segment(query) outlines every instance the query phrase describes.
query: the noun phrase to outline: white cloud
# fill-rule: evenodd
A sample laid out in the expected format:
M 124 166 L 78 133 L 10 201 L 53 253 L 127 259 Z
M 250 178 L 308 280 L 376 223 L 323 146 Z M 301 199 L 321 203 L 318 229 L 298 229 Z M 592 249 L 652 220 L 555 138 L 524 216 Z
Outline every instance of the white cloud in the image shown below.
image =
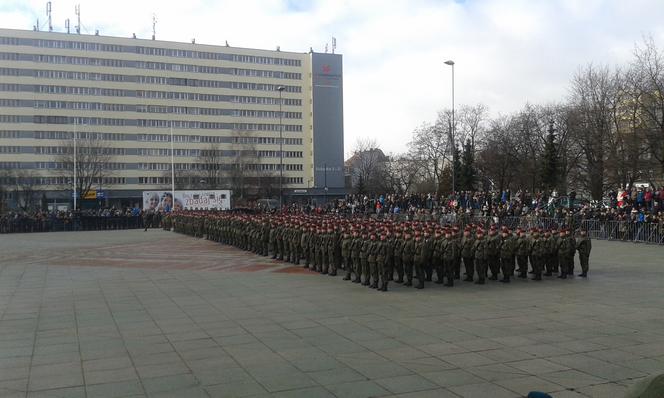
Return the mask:
M 562 0 L 552 1 L 512 0 L 390 0 L 243 0 L 134 1 L 52 0 L 55 30 L 64 31 L 64 18 L 70 18 L 74 27 L 74 4 L 80 3 L 84 32 L 92 34 L 96 28 L 106 35 L 150 37 L 152 13 L 157 13 L 157 38 L 166 40 L 187 41 L 195 37 L 198 43 L 221 44 L 227 39 L 231 45 L 271 49 L 280 44 L 282 50 L 305 52 L 311 47 L 320 52 L 333 35 L 338 39 L 338 52 L 344 54 L 346 151 L 360 137 L 374 137 L 388 152 L 403 149 L 413 129 L 424 121 L 432 121 L 440 108 L 450 106 L 450 69 L 441 62 L 447 59 L 455 59 L 457 104 L 483 102 L 496 114 L 518 110 L 526 101 L 536 103 L 563 100 L 567 94 L 569 79 L 580 64 L 591 62 L 613 65 L 628 63 L 635 43 L 645 34 L 652 34 L 660 43 L 664 42 L 664 11 L 659 0 Z M 30 29 L 37 17 L 45 24 L 45 0 L 3 0 L 0 10 L 0 27 Z

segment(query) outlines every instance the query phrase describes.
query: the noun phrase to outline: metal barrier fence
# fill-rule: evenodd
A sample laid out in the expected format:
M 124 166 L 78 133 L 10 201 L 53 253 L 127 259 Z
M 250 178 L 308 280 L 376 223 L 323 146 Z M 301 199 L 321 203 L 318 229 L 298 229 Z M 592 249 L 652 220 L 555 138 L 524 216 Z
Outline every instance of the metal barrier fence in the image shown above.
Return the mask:
M 623 221 L 610 221 L 588 220 L 583 220 L 580 226 L 588 231 L 590 237 L 595 239 L 629 241 L 633 242 L 655 244 L 664 244 L 664 224 L 660 223 L 633 222 Z
M 110 217 L 80 216 L 80 217 L 61 219 L 50 219 L 38 220 L 26 218 L 10 219 L 0 219 L 0 233 L 21 233 L 44 232 L 87 231 L 106 230 L 135 229 L 144 227 L 142 217 L 137 216 L 125 217 L 127 216 Z M 153 222 L 153 227 L 159 227 L 159 222 Z
M 664 223 L 633 222 L 627 221 L 613 221 L 585 220 L 577 218 L 568 219 L 558 218 L 538 218 L 525 216 L 527 217 L 470 217 L 462 226 L 473 223 L 488 229 L 492 224 L 499 227 L 506 226 L 513 230 L 519 228 L 526 230 L 533 228 L 550 229 L 569 228 L 574 230 L 585 229 L 591 238 L 602 240 L 617 240 L 653 244 L 664 244 Z

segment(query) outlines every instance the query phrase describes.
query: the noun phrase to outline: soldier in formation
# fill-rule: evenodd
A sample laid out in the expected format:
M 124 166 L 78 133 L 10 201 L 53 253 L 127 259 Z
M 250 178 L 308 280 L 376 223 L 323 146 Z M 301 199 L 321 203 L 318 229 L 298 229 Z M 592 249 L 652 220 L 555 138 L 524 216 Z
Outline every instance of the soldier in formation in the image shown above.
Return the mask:
M 356 218 L 350 219 L 326 215 L 292 215 L 244 214 L 229 212 L 208 212 L 186 211 L 169 215 L 163 223 L 176 232 L 229 245 L 264 256 L 332 276 L 343 273 L 343 279 L 386 292 L 390 281 L 423 290 L 426 281 L 432 281 L 435 271 L 436 283 L 453 288 L 455 279 L 460 279 L 462 263 L 465 271 L 464 281 L 485 284 L 488 279 L 509 283 L 514 276 L 525 279 L 530 271 L 535 281 L 557 274 L 562 280 L 574 275 L 574 257 L 578 251 L 582 277 L 588 276 L 591 240 L 583 230 L 576 239 L 569 229 L 546 231 L 537 229 L 512 231 L 506 228 L 499 229 L 494 225 L 487 230 L 475 225 L 466 226 L 461 235 L 457 226 L 442 226 L 432 222 L 380 220 Z

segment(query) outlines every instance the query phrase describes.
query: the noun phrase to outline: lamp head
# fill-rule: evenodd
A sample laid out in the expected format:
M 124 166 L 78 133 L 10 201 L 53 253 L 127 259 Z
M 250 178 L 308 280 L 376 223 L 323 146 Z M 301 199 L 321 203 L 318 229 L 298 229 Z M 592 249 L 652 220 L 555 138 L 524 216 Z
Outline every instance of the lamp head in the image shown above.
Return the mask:
M 451 60 L 446 60 L 448 61 L 443 62 L 447 65 L 453 66 L 455 63 L 455 62 Z

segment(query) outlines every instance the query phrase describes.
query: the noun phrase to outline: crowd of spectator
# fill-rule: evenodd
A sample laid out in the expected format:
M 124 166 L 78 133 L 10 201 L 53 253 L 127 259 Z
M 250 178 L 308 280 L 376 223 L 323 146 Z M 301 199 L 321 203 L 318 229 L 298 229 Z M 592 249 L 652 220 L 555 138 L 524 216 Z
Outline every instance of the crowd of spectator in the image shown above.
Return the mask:
M 563 219 L 571 217 L 584 220 L 647 222 L 657 223 L 664 219 L 664 189 L 636 188 L 631 190 L 611 191 L 603 201 L 590 201 L 579 199 L 574 191 L 564 195 L 554 192 L 538 192 L 520 191 L 513 193 L 508 190 L 500 192 L 490 191 L 467 191 L 446 195 L 438 195 L 433 193 L 400 195 L 396 194 L 367 195 L 359 194 L 348 195 L 343 199 L 328 203 L 322 206 L 291 204 L 284 209 L 288 212 L 320 212 L 353 215 L 405 215 L 413 217 L 426 214 L 435 217 L 453 216 L 458 217 L 489 217 L 501 219 L 508 217 L 529 217 Z
M 45 211 L 41 210 L 31 211 L 11 211 L 0 215 L 0 233 L 27 232 L 49 232 L 60 231 L 117 229 L 139 228 L 143 227 L 143 211 L 137 207 L 119 208 L 109 207 L 96 209 L 85 209 L 76 211 L 68 210 L 61 210 Z

